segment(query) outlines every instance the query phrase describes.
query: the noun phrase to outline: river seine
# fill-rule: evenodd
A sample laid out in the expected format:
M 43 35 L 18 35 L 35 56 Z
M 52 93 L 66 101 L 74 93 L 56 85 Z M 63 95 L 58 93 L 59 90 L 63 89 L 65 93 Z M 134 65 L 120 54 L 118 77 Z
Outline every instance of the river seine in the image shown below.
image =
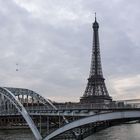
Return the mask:
M 135 123 L 137 124 L 125 124 L 117 126 L 111 127 L 102 131 L 99 132 L 85 139 L 86 140 L 140 140 L 140 123 Z M 28 129 L 24 130 L 23 129 L 21 130 L 0 130 L 0 140 L 35 140 L 33 135 L 32 135 L 31 131 L 27 130 Z

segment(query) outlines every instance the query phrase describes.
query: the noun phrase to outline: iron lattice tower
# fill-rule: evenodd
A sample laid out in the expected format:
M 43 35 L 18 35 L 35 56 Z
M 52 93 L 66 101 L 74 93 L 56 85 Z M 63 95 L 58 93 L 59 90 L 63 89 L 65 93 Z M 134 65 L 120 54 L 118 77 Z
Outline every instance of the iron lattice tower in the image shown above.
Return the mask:
M 111 101 L 112 99 L 109 95 L 105 84 L 105 80 L 103 76 L 101 62 L 100 52 L 99 37 L 98 31 L 99 27 L 99 25 L 96 19 L 96 14 L 95 17 L 95 23 L 94 21 L 92 28 L 93 26 L 93 38 L 92 55 L 90 71 L 90 75 L 89 76 L 88 81 L 85 92 L 84 93 L 83 97 L 81 97 L 80 102 L 83 103 L 107 103 Z

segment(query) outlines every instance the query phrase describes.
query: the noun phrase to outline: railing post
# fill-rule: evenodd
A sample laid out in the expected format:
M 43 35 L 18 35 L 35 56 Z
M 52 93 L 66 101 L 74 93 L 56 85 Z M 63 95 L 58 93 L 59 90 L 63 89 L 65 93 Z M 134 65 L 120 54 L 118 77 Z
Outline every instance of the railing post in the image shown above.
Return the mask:
M 40 116 L 40 135 L 42 130 L 41 129 L 41 122 L 42 124 L 41 120 L 42 118 L 41 117 L 41 113 Z
M 60 112 L 58 112 L 59 114 L 59 128 L 60 126 Z

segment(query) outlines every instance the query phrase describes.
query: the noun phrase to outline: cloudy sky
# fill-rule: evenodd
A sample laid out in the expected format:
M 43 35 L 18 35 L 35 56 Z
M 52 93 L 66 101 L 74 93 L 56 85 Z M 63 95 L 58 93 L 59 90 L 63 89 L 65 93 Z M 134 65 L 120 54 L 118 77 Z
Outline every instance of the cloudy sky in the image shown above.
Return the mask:
M 33 90 L 50 99 L 57 101 L 78 101 L 84 92 L 89 74 L 92 40 L 92 23 L 94 20 L 94 12 L 97 11 L 97 19 L 100 25 L 100 42 L 103 71 L 109 93 L 115 99 L 129 99 L 140 98 L 140 8 L 139 10 L 140 0 L 68 0 L 0 0 L 0 86 L 17 87 L 28 88 Z M 16 71 L 17 67 L 17 63 L 19 71 Z

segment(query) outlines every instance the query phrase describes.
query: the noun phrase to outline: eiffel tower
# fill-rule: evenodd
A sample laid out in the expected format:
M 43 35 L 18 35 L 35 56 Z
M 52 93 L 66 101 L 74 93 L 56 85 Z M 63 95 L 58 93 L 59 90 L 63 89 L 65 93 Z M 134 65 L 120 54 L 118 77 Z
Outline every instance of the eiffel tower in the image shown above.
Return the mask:
M 105 80 L 103 76 L 101 64 L 100 50 L 99 39 L 98 28 L 99 30 L 99 25 L 96 19 L 96 12 L 95 14 L 95 22 L 94 22 L 92 27 L 93 29 L 93 40 L 92 55 L 90 71 L 90 75 L 89 76 L 88 81 L 85 92 L 84 93 L 83 97 L 81 97 L 80 102 L 83 103 L 108 103 L 112 101 L 112 99 L 109 95 L 105 84 Z

